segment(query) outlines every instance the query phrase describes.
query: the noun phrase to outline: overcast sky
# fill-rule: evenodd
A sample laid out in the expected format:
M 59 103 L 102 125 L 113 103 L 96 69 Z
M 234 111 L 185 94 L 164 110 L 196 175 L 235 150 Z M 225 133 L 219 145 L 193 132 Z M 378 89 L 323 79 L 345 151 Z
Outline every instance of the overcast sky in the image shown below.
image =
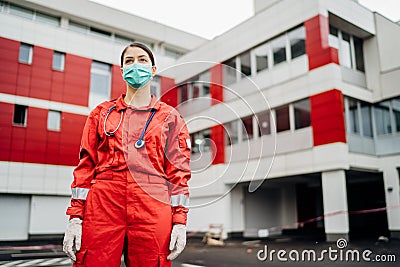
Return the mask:
M 253 0 L 241 0 L 237 1 L 227 0 L 201 0 L 196 1 L 192 0 L 91 0 L 99 3 L 155 21 L 210 39 L 222 33 L 247 19 L 253 15 Z M 394 21 L 400 21 L 400 0 L 359 0 L 359 2 L 371 10 L 376 11 Z

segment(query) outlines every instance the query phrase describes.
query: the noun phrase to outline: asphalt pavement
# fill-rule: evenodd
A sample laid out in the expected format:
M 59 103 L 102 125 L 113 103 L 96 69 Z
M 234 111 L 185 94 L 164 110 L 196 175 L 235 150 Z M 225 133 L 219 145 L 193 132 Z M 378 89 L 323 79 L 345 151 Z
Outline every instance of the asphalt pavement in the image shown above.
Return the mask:
M 344 239 L 331 243 L 322 241 L 302 240 L 287 238 L 282 238 L 255 240 L 248 240 L 238 239 L 225 241 L 225 246 L 212 246 L 204 244 L 199 238 L 189 238 L 185 250 L 173 263 L 173 267 L 198 267 L 202 266 L 213 267 L 241 267 L 266 266 L 270 267 L 281 266 L 296 266 L 300 267 L 311 266 L 367 266 L 400 267 L 400 240 L 358 240 L 347 243 Z M 50 266 L 64 267 L 71 266 L 71 262 L 62 251 L 61 242 L 49 241 L 15 243 L 5 242 L 0 243 L 0 267 L 11 267 Z M 125 266 L 122 261 L 121 267 Z

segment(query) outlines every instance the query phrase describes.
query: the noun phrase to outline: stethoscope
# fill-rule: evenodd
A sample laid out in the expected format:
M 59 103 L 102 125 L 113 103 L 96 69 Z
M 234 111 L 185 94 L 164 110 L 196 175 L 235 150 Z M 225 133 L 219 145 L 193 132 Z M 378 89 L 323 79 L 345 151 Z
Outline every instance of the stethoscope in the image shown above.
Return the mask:
M 156 109 L 152 109 L 152 112 L 147 121 L 144 127 L 138 140 L 135 142 L 134 147 L 138 149 L 143 147 L 145 143 L 145 142 L 143 139 L 148 126 L 153 118 L 157 110 Z M 121 124 L 123 116 L 124 111 L 122 109 L 121 113 L 120 120 L 116 128 L 112 131 L 107 131 L 106 129 L 106 125 L 109 114 L 116 108 L 116 105 L 114 105 L 110 108 L 109 108 L 106 116 L 104 120 L 104 132 L 106 136 L 112 137 L 119 128 Z

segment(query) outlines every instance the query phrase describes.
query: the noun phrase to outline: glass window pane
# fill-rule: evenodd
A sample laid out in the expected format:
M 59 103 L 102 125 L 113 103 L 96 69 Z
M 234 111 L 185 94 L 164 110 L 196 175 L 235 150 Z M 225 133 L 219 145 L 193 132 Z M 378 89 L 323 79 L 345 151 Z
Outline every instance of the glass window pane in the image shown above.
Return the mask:
M 329 34 L 328 38 L 329 46 L 334 48 L 339 49 L 338 29 L 332 26 L 330 26 L 329 29 Z
M 9 5 L 9 13 L 17 16 L 33 20 L 34 11 L 30 9 L 27 9 L 27 8 L 12 4 L 11 2 Z
M 256 48 L 255 49 L 254 51 L 256 59 L 256 69 L 257 73 L 263 70 L 268 68 L 268 60 L 269 46 L 267 43 L 261 45 Z
M 355 54 L 355 58 L 356 62 L 355 61 L 356 67 L 356 69 L 363 72 L 365 71 L 364 63 L 363 50 L 363 40 L 359 38 L 355 37 L 353 37 L 354 43 Z
M 396 132 L 400 132 L 400 97 L 397 98 L 392 100 L 392 105 L 394 116 L 395 122 L 395 126 Z
M 352 58 L 351 51 L 350 38 L 349 34 L 343 32 L 342 35 L 342 39 L 340 45 L 339 58 L 340 64 L 346 67 L 351 68 L 352 68 Z
M 362 122 L 363 136 L 371 137 L 373 136 L 372 129 L 371 111 L 371 107 L 370 104 L 363 102 L 361 102 L 361 116 Z
M 170 48 L 165 47 L 164 50 L 165 56 L 170 57 L 176 59 L 177 59 L 183 55 L 185 54 L 181 52 Z
M 77 22 L 71 21 L 69 21 L 69 28 L 72 30 L 83 33 L 88 33 L 89 28 L 88 26 Z
M 89 103 L 89 107 L 92 109 L 100 103 L 109 99 L 110 98 L 111 84 L 111 69 L 110 65 L 104 63 L 92 61 L 91 71 L 90 88 Z
M 291 51 L 291 55 L 292 59 L 300 56 L 306 54 L 305 39 L 305 30 L 304 25 L 300 27 L 295 29 L 289 32 L 288 35 L 290 41 Z
M 48 115 L 48 121 L 47 126 L 48 130 L 59 131 L 60 131 L 61 119 L 61 112 L 57 111 L 55 111 L 49 110 Z
M 179 85 L 180 97 L 180 103 L 186 102 L 188 99 L 188 85 L 189 84 L 185 83 L 180 86 Z
M 54 51 L 53 57 L 52 68 L 54 70 L 62 71 L 64 70 L 65 54 L 60 52 Z
M 99 29 L 98 28 L 90 27 L 90 32 L 94 35 L 101 37 L 109 38 L 111 37 L 111 33 L 110 32 Z
M 230 145 L 239 143 L 238 142 L 238 121 L 232 121 L 224 124 L 224 128 L 226 132 L 225 137 L 225 145 Z
M 283 35 L 276 38 L 271 41 L 271 46 L 273 54 L 273 59 L 274 65 L 278 64 L 282 62 L 286 61 L 286 35 Z
M 308 98 L 297 102 L 293 103 L 295 115 L 295 129 L 298 129 L 310 126 L 311 125 L 310 118 L 310 102 Z
M 223 63 L 223 73 L 224 85 L 228 85 L 236 82 L 236 58 L 234 57 L 228 60 Z
M 116 34 L 115 35 L 114 37 L 116 42 L 121 43 L 125 45 L 129 45 L 128 44 L 133 42 L 134 41 L 133 38 L 128 37 Z
M 29 64 L 33 63 L 32 62 L 32 46 L 28 44 L 21 43 L 20 45 L 19 58 L 19 62 Z
M 349 106 L 349 110 L 350 128 L 350 132 L 355 133 L 360 133 L 359 124 L 359 118 L 358 114 L 357 101 L 353 100 L 354 99 L 350 99 L 348 100 Z
M 246 52 L 246 53 L 240 55 L 240 65 L 241 63 L 240 69 L 242 77 L 245 76 L 250 76 L 251 74 L 250 52 Z
M 41 23 L 46 23 L 55 26 L 59 26 L 60 24 L 60 19 L 61 18 L 50 15 L 42 13 L 37 11 L 36 14 L 36 21 L 43 22 Z
M 247 140 L 252 139 L 254 134 L 253 133 L 253 117 L 251 116 L 249 116 L 241 119 L 242 127 L 242 132 L 243 140 Z
M 27 116 L 27 106 L 19 105 L 15 105 L 14 108 L 13 125 L 24 126 L 26 126 Z
M 390 114 L 388 106 L 388 102 L 382 102 L 374 107 L 374 113 L 375 117 L 377 134 L 380 135 L 388 134 L 392 132 L 392 130 L 390 120 Z
M 199 96 L 205 96 L 210 94 L 210 88 L 211 74 L 209 70 L 207 70 L 199 75 L 198 79 L 199 83 L 198 82 L 197 86 L 199 89 Z
M 269 111 L 266 111 L 262 112 L 257 114 L 257 115 L 259 131 L 259 136 L 272 134 L 271 133 L 270 117 L 270 113 Z
M 276 109 L 276 118 L 277 128 L 277 132 L 281 132 L 283 131 L 290 130 L 289 113 L 289 107 L 287 104 L 286 106 L 280 107 Z
M 160 98 L 161 94 L 160 81 L 159 76 L 155 76 L 151 81 L 150 90 L 151 94 L 152 94 L 158 99 Z

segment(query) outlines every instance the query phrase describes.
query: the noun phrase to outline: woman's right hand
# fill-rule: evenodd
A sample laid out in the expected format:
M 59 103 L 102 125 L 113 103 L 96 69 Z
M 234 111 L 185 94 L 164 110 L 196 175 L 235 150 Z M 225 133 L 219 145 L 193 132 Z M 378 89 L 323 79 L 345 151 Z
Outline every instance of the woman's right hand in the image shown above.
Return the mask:
M 63 244 L 63 251 L 68 255 L 71 260 L 76 261 L 76 252 L 80 250 L 81 246 L 82 228 L 82 220 L 78 218 L 74 218 L 70 220 L 69 219 L 64 237 Z

